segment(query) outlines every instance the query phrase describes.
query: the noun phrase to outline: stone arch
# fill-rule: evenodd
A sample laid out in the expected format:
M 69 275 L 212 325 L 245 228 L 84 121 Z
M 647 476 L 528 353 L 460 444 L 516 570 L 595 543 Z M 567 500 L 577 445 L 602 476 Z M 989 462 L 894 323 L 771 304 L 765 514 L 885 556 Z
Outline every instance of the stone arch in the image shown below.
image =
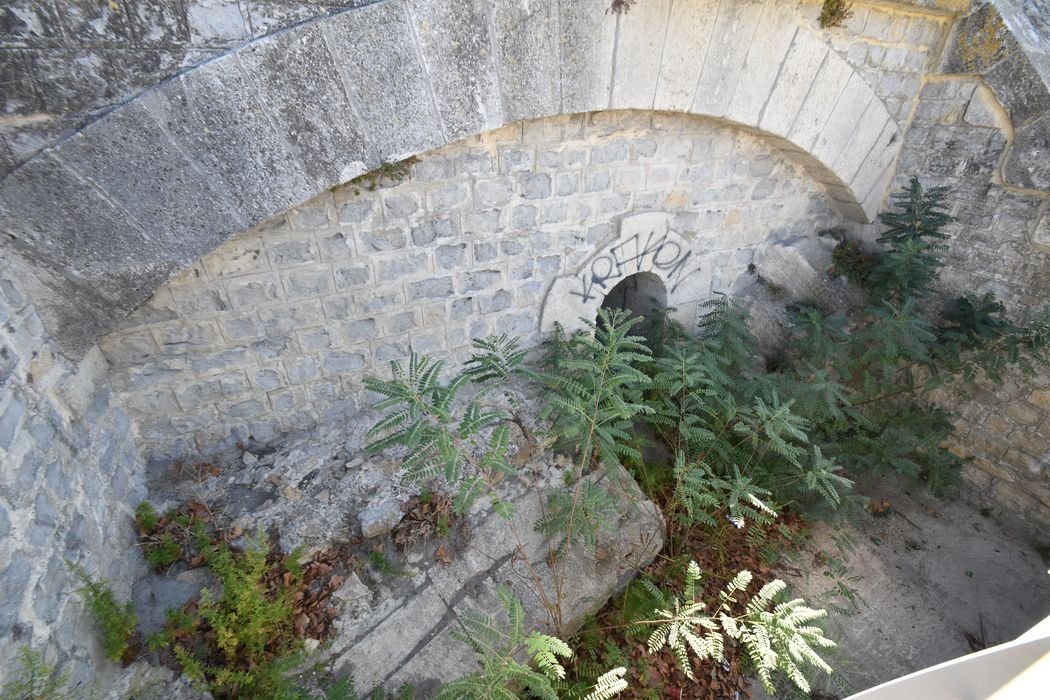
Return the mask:
M 711 290 L 711 270 L 705 266 L 688 242 L 671 229 L 673 215 L 663 212 L 649 212 L 625 217 L 620 220 L 616 236 L 583 262 L 574 272 L 559 277 L 553 281 L 545 296 L 540 318 L 540 327 L 543 332 L 553 331 L 557 324 L 569 332 L 585 327 L 585 320 L 594 318 L 608 293 L 617 285 L 632 275 L 646 273 L 656 276 L 666 290 L 665 305 L 673 309 L 672 316 L 687 325 L 693 321 L 697 304 L 708 298 Z
M 161 284 L 231 236 L 377 165 L 524 119 L 608 109 L 667 110 L 715 117 L 761 133 L 805 164 L 847 216 L 864 222 L 876 211 L 901 143 L 897 125 L 867 84 L 798 14 L 793 4 L 778 1 L 646 0 L 626 15 L 607 14 L 608 0 L 499 0 L 388 0 L 318 18 L 251 42 L 165 82 L 112 111 L 16 170 L 0 183 L 0 224 L 9 236 L 11 249 L 30 263 L 44 323 L 61 351 L 79 357 Z
M 605 296 L 601 304 L 601 308 L 614 309 L 623 309 L 635 316 L 643 317 L 652 311 L 667 308 L 667 290 L 661 278 L 652 272 L 643 271 L 630 274 L 614 286 Z

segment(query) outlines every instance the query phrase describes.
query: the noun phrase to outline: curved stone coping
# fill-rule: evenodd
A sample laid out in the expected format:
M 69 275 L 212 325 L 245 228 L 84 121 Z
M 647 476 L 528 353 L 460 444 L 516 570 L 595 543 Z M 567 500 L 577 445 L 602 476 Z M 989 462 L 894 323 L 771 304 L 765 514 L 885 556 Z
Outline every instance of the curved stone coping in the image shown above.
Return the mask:
M 607 13 L 608 0 L 498 0 L 491 4 L 470 0 L 389 0 L 312 20 L 249 43 L 155 87 L 22 166 L 0 182 L 0 219 L 21 253 L 37 267 L 43 319 L 60 350 L 77 357 L 163 283 L 224 240 L 327 189 L 380 165 L 519 120 L 608 109 L 666 110 L 718 117 L 761 132 L 803 161 L 850 218 L 868 221 L 877 209 L 902 141 L 896 124 L 861 76 L 799 21 L 792 4 L 779 0 L 645 0 L 624 16 Z

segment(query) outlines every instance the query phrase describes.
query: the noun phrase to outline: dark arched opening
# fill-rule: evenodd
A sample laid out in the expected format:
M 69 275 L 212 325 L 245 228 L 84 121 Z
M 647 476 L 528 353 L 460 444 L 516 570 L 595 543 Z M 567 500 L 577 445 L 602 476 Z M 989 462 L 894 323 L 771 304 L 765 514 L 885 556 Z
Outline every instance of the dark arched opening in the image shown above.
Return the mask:
M 667 290 L 662 280 L 656 275 L 650 272 L 640 272 L 626 277 L 614 286 L 606 295 L 600 308 L 611 309 L 624 309 L 630 311 L 633 316 L 644 317 L 653 310 L 666 308 L 667 300 Z

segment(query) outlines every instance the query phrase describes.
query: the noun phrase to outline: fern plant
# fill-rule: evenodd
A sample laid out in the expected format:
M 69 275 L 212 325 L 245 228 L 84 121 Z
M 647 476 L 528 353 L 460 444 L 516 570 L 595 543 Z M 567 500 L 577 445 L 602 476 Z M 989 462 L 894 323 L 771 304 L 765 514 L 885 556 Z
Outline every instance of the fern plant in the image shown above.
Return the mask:
M 694 678 L 690 652 L 697 660 L 712 659 L 719 662 L 725 661 L 725 639 L 737 640 L 742 644 L 763 685 L 771 693 L 775 692 L 772 673 L 780 670 L 801 691 L 808 693 L 811 688 L 804 671 L 810 666 L 830 674 L 832 670 L 816 650 L 835 646 L 813 622 L 826 616 L 826 611 L 810 609 L 800 598 L 776 604 L 776 599 L 787 586 L 783 581 L 775 580 L 763 586 L 746 604 L 743 613 L 732 614 L 752 580 L 750 571 L 740 571 L 719 594 L 719 606 L 707 613 L 705 603 L 697 598 L 702 571 L 694 561 L 689 563 L 685 576 L 684 590 L 680 598 L 657 592 L 669 604 L 656 610 L 654 620 L 635 623 L 655 625 L 646 645 L 652 653 L 666 647 L 671 650 L 681 668 L 690 679 Z
M 532 630 L 526 633 L 524 627 L 524 607 L 507 587 L 499 586 L 496 592 L 508 620 L 507 626 L 500 625 L 493 617 L 481 612 L 465 612 L 457 618 L 459 629 L 451 631 L 453 637 L 471 647 L 481 667 L 480 671 L 455 680 L 441 687 L 435 696 L 435 700 L 488 700 L 493 699 L 516 700 L 521 692 L 546 700 L 559 700 L 554 683 L 565 678 L 563 662 L 572 656 L 572 649 L 561 639 Z M 606 700 L 617 695 L 628 686 L 622 679 L 626 669 L 618 668 L 603 674 L 587 696 L 587 700 Z M 522 656 L 528 657 L 535 669 L 517 659 Z

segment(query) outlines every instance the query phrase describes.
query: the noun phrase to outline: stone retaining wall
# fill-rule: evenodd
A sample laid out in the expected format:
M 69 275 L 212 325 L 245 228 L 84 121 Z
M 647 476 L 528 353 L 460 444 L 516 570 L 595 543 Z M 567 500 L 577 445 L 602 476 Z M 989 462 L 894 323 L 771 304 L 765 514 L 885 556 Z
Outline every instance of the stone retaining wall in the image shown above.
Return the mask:
M 949 206 L 959 221 L 949 229 L 954 238 L 942 280 L 947 290 L 993 291 L 1018 321 L 1050 302 L 1050 162 L 1046 148 L 1050 135 L 1050 95 L 1033 63 L 990 5 L 980 5 L 956 27 L 951 40 L 944 48 L 939 68 L 926 75 L 905 140 L 895 184 L 898 188 L 914 173 L 927 185 L 950 186 Z M 993 509 L 998 516 L 1023 526 L 1038 539 L 1050 524 L 1050 372 L 1044 369 L 1032 377 L 1011 375 L 1003 386 L 982 385 L 966 402 L 941 391 L 937 399 L 957 412 L 955 453 L 974 460 L 962 472 L 974 499 Z
M 108 363 L 97 349 L 75 364 L 55 354 L 45 342 L 42 324 L 21 282 L 27 272 L 11 259 L 0 261 L 0 576 L 0 658 L 4 659 L 0 680 L 12 669 L 22 646 L 47 651 L 49 659 L 67 663 L 73 684 L 84 684 L 103 679 L 98 631 L 83 612 L 66 561 L 79 563 L 94 576 L 111 579 L 118 595 L 127 596 L 131 582 L 145 566 L 136 552 L 130 509 L 145 496 L 144 474 L 128 417 L 107 385 Z

